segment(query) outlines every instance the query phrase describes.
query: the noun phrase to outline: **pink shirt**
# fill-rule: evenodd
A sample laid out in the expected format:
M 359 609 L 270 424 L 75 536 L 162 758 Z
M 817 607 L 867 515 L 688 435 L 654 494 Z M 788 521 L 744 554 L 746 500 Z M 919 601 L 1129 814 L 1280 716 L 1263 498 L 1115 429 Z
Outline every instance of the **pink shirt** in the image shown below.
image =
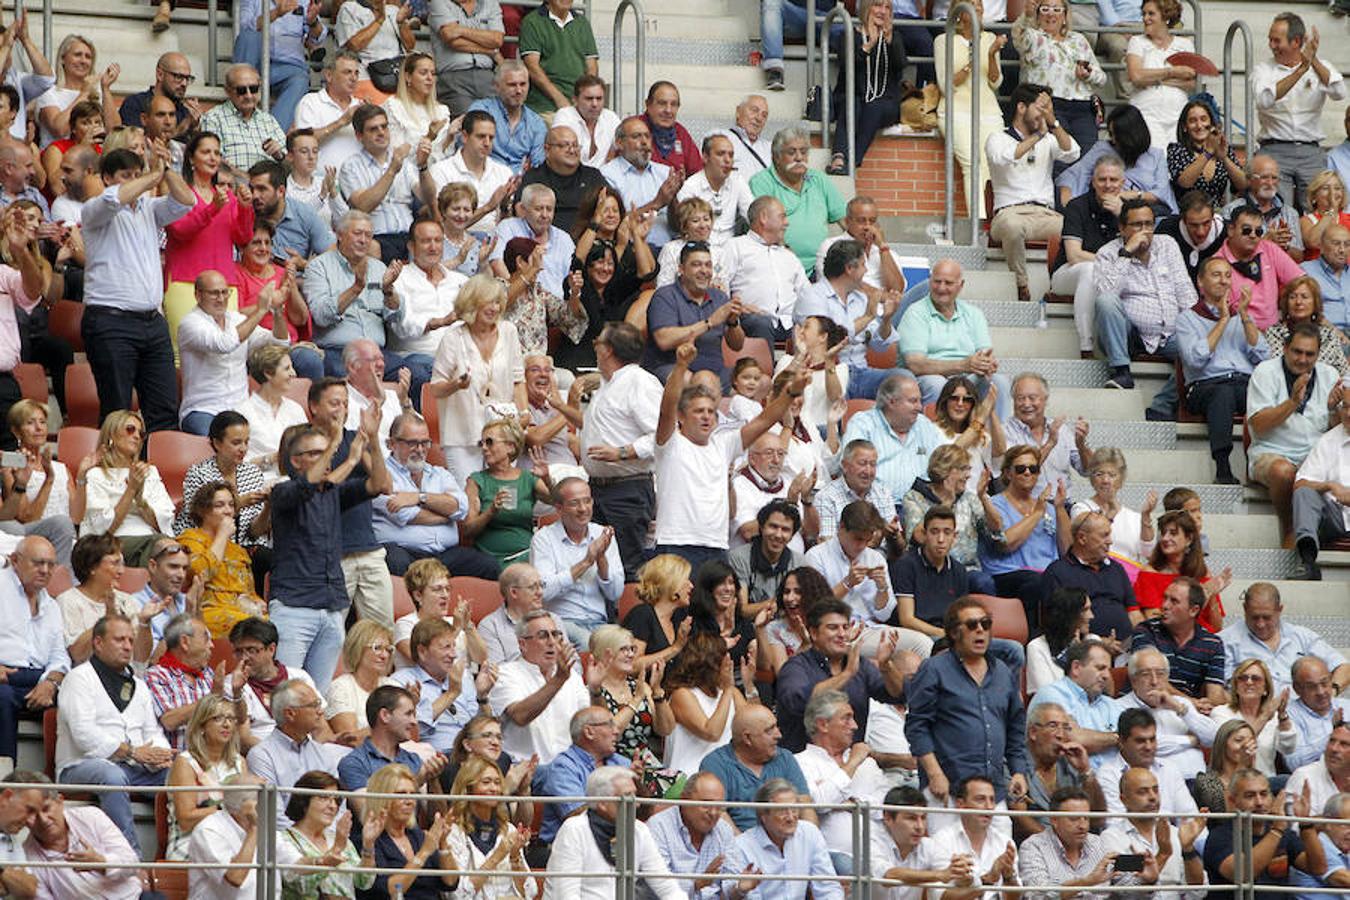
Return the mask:
M 257 305 L 259 295 L 267 284 L 280 284 L 285 276 L 285 268 L 279 264 L 273 263 L 269 274 L 264 277 L 259 277 L 251 273 L 240 264 L 236 264 L 232 277 L 227 272 L 226 276 L 237 288 L 238 299 L 237 308 L 242 312 Z M 298 327 L 287 318 L 289 337 L 292 342 L 312 340 L 312 324 L 308 319 L 303 326 Z M 259 328 L 270 333 L 272 326 L 272 313 L 269 312 L 262 317 Z
M 192 189 L 198 201 L 191 211 L 165 228 L 166 240 L 164 254 L 166 283 L 179 282 L 191 283 L 205 270 L 216 270 L 232 283 L 235 271 L 234 247 L 245 245 L 252 237 L 254 218 L 253 206 L 241 204 L 233 193 L 229 193 L 226 201 L 219 209 Z
M 1278 297 L 1282 286 L 1306 273 L 1285 251 L 1271 241 L 1261 239 L 1256 250 L 1261 259 L 1262 277 L 1259 282 L 1255 282 L 1239 272 L 1235 265 L 1232 273 L 1230 293 L 1230 307 L 1236 313 L 1243 286 L 1250 286 L 1252 298 L 1248 309 L 1257 328 L 1263 330 L 1279 321 Z M 1232 264 L 1235 258 L 1226 241 L 1216 255 Z
M 37 900 L 56 898 L 60 900 L 138 900 L 142 886 L 136 871 L 137 858 L 123 834 L 97 806 L 77 806 L 65 805 L 64 814 L 68 829 L 68 846 L 70 850 L 91 849 L 104 856 L 109 863 L 120 863 L 126 868 L 95 871 L 77 871 L 73 868 L 38 868 L 29 870 L 38 878 Z M 34 861 L 51 862 L 65 860 L 66 854 L 44 849 L 31 835 L 23 845 L 27 858 Z
M 15 310 L 16 304 L 28 309 L 34 304 L 24 292 L 21 273 L 15 268 L 0 263 L 0 372 L 11 372 L 21 362 L 21 344 Z

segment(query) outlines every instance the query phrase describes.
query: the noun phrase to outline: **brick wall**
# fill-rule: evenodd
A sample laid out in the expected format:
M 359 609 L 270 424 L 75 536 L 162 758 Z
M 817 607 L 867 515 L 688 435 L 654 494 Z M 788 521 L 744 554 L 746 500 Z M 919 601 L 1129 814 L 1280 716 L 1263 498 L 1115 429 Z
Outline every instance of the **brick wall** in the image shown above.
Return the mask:
M 925 136 L 879 136 L 868 150 L 863 164 L 855 174 L 856 193 L 875 197 L 881 216 L 945 216 L 947 198 L 944 177 L 944 142 L 934 134 Z M 956 216 L 961 217 L 967 215 L 960 169 L 957 165 L 954 169 Z

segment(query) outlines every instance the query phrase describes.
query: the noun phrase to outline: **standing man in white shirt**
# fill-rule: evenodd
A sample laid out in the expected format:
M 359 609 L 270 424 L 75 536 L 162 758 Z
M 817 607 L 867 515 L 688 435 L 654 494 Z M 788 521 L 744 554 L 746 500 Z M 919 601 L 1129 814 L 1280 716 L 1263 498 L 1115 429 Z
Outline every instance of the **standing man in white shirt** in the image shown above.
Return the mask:
M 583 74 L 574 81 L 572 92 L 572 105 L 559 108 L 553 116 L 552 127 L 567 127 L 575 133 L 580 147 L 580 164 L 599 169 L 609 160 L 609 154 L 620 119 L 616 112 L 606 107 L 606 84 L 599 75 Z
M 797 303 L 811 285 L 795 253 L 784 244 L 789 222 L 785 207 L 776 197 L 762 196 L 750 203 L 747 214 L 750 232 L 728 241 L 721 255 L 721 268 L 726 280 L 729 295 L 737 297 L 755 312 L 746 312 L 741 317 L 747 336 L 781 339 L 788 335 Z
M 1003 244 L 1008 266 L 1016 278 L 1019 300 L 1030 301 L 1025 253 L 1027 240 L 1047 240 L 1060 234 L 1063 218 L 1054 208 L 1052 169 L 1056 162 L 1072 163 L 1080 154 L 1080 147 L 1056 119 L 1049 88 L 1023 82 L 1014 89 L 1010 101 L 1014 111 L 1007 131 L 990 134 L 985 147 L 994 194 L 994 210 L 990 225 L 990 236 Z
M 318 165 L 318 173 L 320 177 L 331 168 L 339 169 L 346 160 L 362 150 L 351 125 L 353 114 L 364 102 L 353 94 L 361 75 L 360 57 L 352 50 L 340 49 L 330 55 L 323 71 L 324 88 L 302 96 L 296 108 L 294 128 L 311 128 L 320 145 Z
M 402 267 L 393 285 L 393 293 L 403 311 L 403 315 L 390 321 L 387 326 L 389 343 L 393 349 L 406 356 L 419 354 L 433 359 L 439 346 L 442 329 L 455 322 L 454 301 L 468 277 L 443 263 L 444 233 L 441 225 L 432 219 L 420 218 L 412 224 L 408 244 L 411 263 Z
M 649 525 L 655 515 L 656 501 L 652 474 L 656 433 L 663 392 L 660 380 L 639 365 L 644 351 L 644 341 L 634 325 L 616 322 L 607 324 L 593 343 L 599 369 L 599 385 L 585 410 L 579 439 L 582 463 L 588 473 L 594 504 L 595 521 L 613 528 L 627 581 L 637 581 L 637 570 L 643 563 Z M 585 378 L 574 383 L 574 391 L 580 392 L 588 382 Z
M 468 183 L 474 187 L 479 205 L 469 223 L 477 232 L 490 233 L 497 223 L 499 206 L 520 184 L 508 166 L 492 157 L 497 125 L 489 112 L 474 110 L 465 114 L 461 123 L 462 145 L 458 152 L 420 170 L 420 179 L 424 198 L 436 200 L 441 189 L 451 182 Z
M 1315 28 L 1309 33 L 1302 19 L 1292 12 L 1282 12 L 1275 16 L 1267 37 L 1274 59 L 1257 63 L 1249 76 L 1259 122 L 1258 139 L 1261 152 L 1274 158 L 1280 167 L 1280 193 L 1284 203 L 1306 208 L 1306 188 L 1313 177 L 1326 168 L 1326 155 L 1321 145 L 1325 135 L 1320 125 L 1322 109 L 1327 100 L 1344 100 L 1347 94 L 1341 73 L 1317 56 L 1320 38 Z
M 489 705 L 501 718 L 503 735 L 502 749 L 517 763 L 535 756 L 540 766 L 545 766 L 571 745 L 570 723 L 573 714 L 590 705 L 589 691 L 581 676 L 578 656 L 553 615 L 544 609 L 528 612 L 516 630 L 522 657 L 500 666 L 498 677 L 489 694 Z
M 709 238 L 710 245 L 717 250 L 733 238 L 738 218 L 750 219 L 749 211 L 754 198 L 746 178 L 737 170 L 734 145 L 731 138 L 723 134 L 711 134 L 703 140 L 702 149 L 704 168 L 687 179 L 676 195 L 677 202 L 696 196 L 709 203 L 713 211 L 713 229 Z
M 560 520 L 536 531 L 531 542 L 530 560 L 544 581 L 544 606 L 560 619 L 570 641 L 579 648 L 587 646 L 590 632 L 613 619 L 624 581 L 619 548 L 613 540 L 615 529 L 592 522 L 594 506 L 589 485 L 580 477 L 567 477 L 553 487 Z

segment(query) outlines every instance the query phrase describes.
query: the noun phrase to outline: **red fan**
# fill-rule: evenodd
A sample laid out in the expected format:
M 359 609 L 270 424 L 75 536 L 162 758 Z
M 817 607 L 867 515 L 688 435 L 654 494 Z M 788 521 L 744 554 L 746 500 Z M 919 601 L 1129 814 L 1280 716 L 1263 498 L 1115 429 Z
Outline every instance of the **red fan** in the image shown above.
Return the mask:
M 1190 67 L 1200 76 L 1218 76 L 1220 71 L 1211 60 L 1197 53 L 1189 52 L 1178 52 L 1169 56 L 1166 60 L 1169 64 Z

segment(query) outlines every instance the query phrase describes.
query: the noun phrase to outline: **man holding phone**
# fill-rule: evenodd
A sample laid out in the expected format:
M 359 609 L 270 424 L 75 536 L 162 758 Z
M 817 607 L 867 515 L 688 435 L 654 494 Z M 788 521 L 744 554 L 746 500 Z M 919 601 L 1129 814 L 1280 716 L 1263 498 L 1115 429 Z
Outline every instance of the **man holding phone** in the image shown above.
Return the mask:
M 1101 842 L 1107 852 L 1116 853 L 1115 871 L 1142 871 L 1148 859 L 1164 859 L 1152 884 L 1205 886 L 1207 880 L 1202 860 L 1194 844 L 1207 827 L 1203 816 L 1182 819 L 1175 827 L 1167 818 L 1158 815 L 1160 808 L 1159 784 L 1156 776 L 1146 768 L 1132 767 L 1123 772 L 1120 783 L 1120 798 L 1128 813 L 1151 813 L 1155 818 L 1128 819 L 1105 830 L 1101 835 Z M 1183 893 L 1155 893 L 1152 897 L 1191 898 L 1203 895 L 1203 891 L 1190 891 Z
M 1040 885 L 1055 884 L 1064 887 L 1130 886 L 1156 883 L 1158 873 L 1156 860 L 1152 853 L 1145 854 L 1138 869 L 1129 864 L 1126 871 L 1116 866 L 1120 854 L 1108 850 L 1103 837 L 1090 833 L 1090 803 L 1087 793 L 1080 788 L 1069 786 L 1057 790 L 1051 797 L 1051 810 L 1072 814 L 1050 819 L 1050 827 L 1026 839 L 1021 846 L 1017 863 L 1022 884 Z M 1078 897 L 1100 898 L 1107 895 L 1098 891 L 1079 892 Z M 1136 863 L 1137 858 L 1126 861 Z

